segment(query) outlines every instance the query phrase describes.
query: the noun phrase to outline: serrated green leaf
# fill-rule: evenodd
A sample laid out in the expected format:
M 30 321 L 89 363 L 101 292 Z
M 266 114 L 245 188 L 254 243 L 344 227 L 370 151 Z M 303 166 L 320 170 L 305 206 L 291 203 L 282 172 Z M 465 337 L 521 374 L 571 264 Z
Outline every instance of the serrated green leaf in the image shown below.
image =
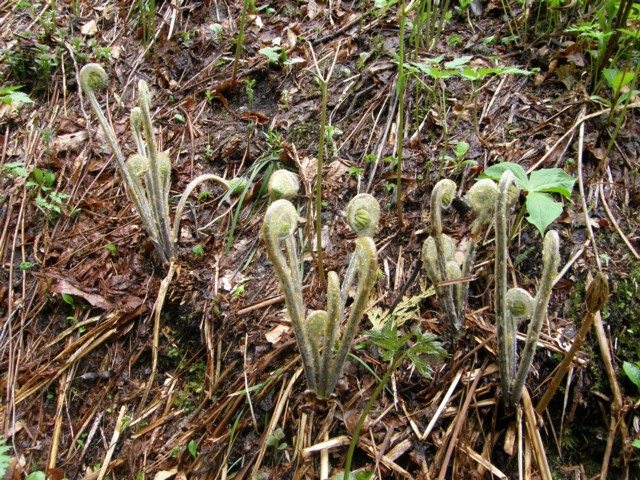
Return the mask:
M 535 171 L 530 174 L 528 185 L 528 192 L 544 192 L 559 193 L 569 200 L 576 179 L 569 175 L 563 170 L 559 168 L 552 168 L 550 169 L 543 169 Z
M 444 67 L 448 69 L 454 69 L 462 67 L 462 66 L 467 64 L 471 61 L 473 57 L 471 56 L 461 56 L 463 57 L 458 57 L 451 60 L 452 61 L 446 62 L 444 63 Z
M 23 92 L 16 91 L 8 94 L 7 96 L 10 100 L 12 102 L 26 104 L 33 103 L 33 102 L 28 95 Z
M 432 372 L 432 368 L 430 364 L 422 357 L 416 352 L 412 349 L 407 350 L 407 356 L 414 365 L 420 374 L 426 378 L 430 378 Z
M 542 192 L 531 192 L 527 195 L 526 204 L 526 209 L 528 214 L 527 221 L 535 226 L 543 236 L 545 231 L 548 226 L 561 215 L 563 209 L 562 204 L 554 200 L 550 194 Z
M 636 363 L 636 364 L 624 361 L 623 364 L 623 370 L 629 379 L 640 389 L 640 365 Z
M 516 183 L 519 188 L 526 190 L 528 190 L 528 181 L 526 173 L 523 167 L 518 164 L 510 162 L 504 162 L 492 166 L 488 168 L 478 177 L 479 179 L 488 178 L 498 182 L 502 175 L 506 170 L 510 170 L 514 175 L 516 179 Z
M 474 70 L 470 68 L 465 68 L 460 71 L 461 78 L 462 77 L 468 80 L 472 81 L 477 80 L 483 78 L 481 73 L 476 70 Z

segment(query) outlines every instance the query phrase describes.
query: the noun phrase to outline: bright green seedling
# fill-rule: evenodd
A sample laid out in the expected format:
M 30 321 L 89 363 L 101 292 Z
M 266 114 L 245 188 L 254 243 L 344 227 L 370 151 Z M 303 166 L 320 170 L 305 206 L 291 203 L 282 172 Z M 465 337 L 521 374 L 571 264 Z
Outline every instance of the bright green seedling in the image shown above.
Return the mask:
M 527 192 L 525 207 L 527 214 L 526 220 L 536 227 L 543 237 L 547 227 L 560 216 L 563 210 L 562 204 L 553 199 L 552 193 L 557 193 L 570 200 L 575 179 L 559 168 L 545 169 L 534 171 L 528 177 L 522 166 L 507 161 L 488 168 L 479 178 L 489 178 L 498 182 L 506 170 L 513 172 L 515 183 L 518 188 Z
M 499 193 L 496 206 L 495 220 L 496 238 L 495 269 L 496 284 L 495 289 L 495 309 L 497 328 L 499 367 L 505 405 L 509 408 L 514 408 L 520 400 L 525 380 L 531 366 L 542 324 L 546 314 L 554 279 L 560 262 L 558 233 L 554 231 L 547 232 L 543 241 L 542 261 L 543 265 L 539 288 L 535 298 L 526 291 L 520 288 L 507 289 L 508 237 L 508 227 L 507 212 L 514 198 L 512 186 L 515 178 L 511 170 L 507 169 L 502 175 L 498 187 Z M 530 319 L 524 349 L 516 369 L 517 350 L 516 345 L 517 321 Z
M 455 250 L 453 240 L 442 233 L 442 210 L 447 208 L 452 203 L 457 188 L 455 182 L 445 179 L 437 183 L 433 190 L 431 197 L 431 234 L 423 244 L 422 255 L 422 260 L 428 276 L 434 287 L 439 301 L 444 311 L 444 317 L 448 332 L 454 340 L 462 334 L 464 327 L 466 300 L 468 292 L 468 278 L 472 269 L 477 245 L 483 229 L 493 213 L 497 196 L 497 188 L 494 182 L 490 180 L 480 181 L 471 188 L 467 195 L 470 204 L 477 214 L 476 220 L 472 224 L 468 247 L 462 265 L 457 262 L 454 256 Z
M 341 287 L 337 273 L 333 272 L 328 273 L 327 309 L 305 313 L 302 295 L 301 272 L 296 241 L 298 218 L 297 210 L 289 200 L 282 198 L 273 202 L 266 212 L 262 230 L 262 237 L 284 295 L 286 307 L 291 320 L 301 356 L 309 388 L 321 399 L 327 398 L 333 390 L 340 374 L 376 279 L 377 265 L 377 252 L 372 236 L 379 222 L 380 208 L 376 200 L 369 194 L 360 194 L 353 198 L 346 209 L 347 223 L 359 236 Z M 347 298 L 357 276 L 355 297 L 341 336 L 340 325 L 344 315 Z M 269 182 L 270 191 L 276 187 L 275 182 Z M 277 196 L 270 192 L 272 198 Z
M 95 90 L 106 87 L 108 80 L 107 74 L 99 64 L 87 64 L 81 71 L 79 76 L 82 89 L 87 97 L 104 133 L 108 144 L 115 157 L 119 171 L 124 180 L 135 207 L 151 240 L 164 263 L 176 256 L 176 247 L 179 237 L 181 216 L 189 196 L 200 183 L 211 180 L 220 184 L 228 191 L 235 190 L 242 181 L 238 179 L 228 181 L 216 175 L 210 174 L 201 175 L 189 183 L 182 195 L 177 206 L 172 230 L 169 225 L 169 201 L 171 162 L 167 152 L 159 152 L 150 113 L 151 97 L 148 86 L 143 79 L 138 84 L 138 107 L 132 108 L 130 123 L 133 136 L 138 152 L 126 159 L 118 144 L 115 134 L 105 117 L 95 95 Z

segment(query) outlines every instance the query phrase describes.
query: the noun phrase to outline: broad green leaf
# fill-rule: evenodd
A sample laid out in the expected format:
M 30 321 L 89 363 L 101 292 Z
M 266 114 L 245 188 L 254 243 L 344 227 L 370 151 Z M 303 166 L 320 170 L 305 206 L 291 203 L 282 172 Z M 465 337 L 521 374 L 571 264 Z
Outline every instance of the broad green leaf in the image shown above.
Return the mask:
M 554 200 L 550 194 L 542 192 L 531 192 L 527 194 L 526 203 L 526 209 L 529 216 L 525 219 L 536 227 L 544 237 L 544 232 L 548 226 L 550 224 L 559 217 L 563 209 L 562 204 Z
M 472 81 L 477 80 L 483 78 L 481 74 L 477 71 L 470 68 L 465 68 L 460 71 L 460 74 L 464 79 Z
M 640 389 L 640 365 L 624 361 L 623 366 L 623 370 L 629 379 Z
M 513 173 L 516 179 L 516 183 L 518 187 L 527 190 L 528 180 L 524 168 L 518 164 L 508 162 L 505 162 L 491 166 L 477 178 L 481 179 L 489 178 L 495 181 L 499 181 L 504 171 L 509 170 Z
M 638 449 L 640 449 L 640 439 L 636 439 L 632 442 L 632 446 Z
M 621 88 L 629 84 L 635 77 L 635 73 L 631 71 L 629 72 L 623 72 L 617 69 L 613 68 L 614 69 L 604 69 L 602 73 L 606 83 L 612 90 L 617 91 Z
M 448 69 L 454 69 L 459 68 L 469 63 L 473 57 L 471 56 L 461 56 L 463 57 L 454 58 L 453 60 L 444 63 L 444 67 Z
M 45 480 L 46 478 L 45 473 L 42 472 L 42 471 L 38 471 L 30 474 L 26 477 L 26 480 Z
M 575 181 L 575 179 L 559 168 L 553 168 L 551 169 L 543 169 L 535 171 L 530 174 L 528 185 L 528 191 L 533 192 L 542 192 L 559 193 L 569 200 Z
M 458 141 L 456 145 L 456 149 L 455 153 L 458 158 L 460 158 L 464 157 L 467 153 L 470 147 L 469 143 L 468 143 L 464 141 Z
M 266 47 L 259 50 L 259 53 L 267 57 L 270 61 L 274 63 L 278 63 L 280 59 L 281 47 Z

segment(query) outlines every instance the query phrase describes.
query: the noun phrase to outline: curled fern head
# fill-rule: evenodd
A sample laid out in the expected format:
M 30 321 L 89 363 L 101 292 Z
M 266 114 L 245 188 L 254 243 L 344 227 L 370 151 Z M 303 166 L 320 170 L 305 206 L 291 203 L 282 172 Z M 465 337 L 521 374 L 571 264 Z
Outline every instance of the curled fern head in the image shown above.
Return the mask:
M 130 118 L 130 122 L 132 130 L 142 131 L 143 127 L 143 121 L 142 112 L 139 107 L 135 107 L 131 109 Z
M 311 311 L 306 319 L 304 323 L 304 327 L 309 338 L 313 340 L 317 345 L 321 344 L 320 340 L 324 336 L 326 321 L 327 323 L 328 316 L 327 312 L 322 310 Z
M 446 272 L 447 280 L 456 280 L 461 278 L 462 274 L 460 266 L 455 260 L 450 260 L 446 262 Z
M 106 88 L 109 78 L 105 70 L 100 64 L 95 63 L 91 63 L 84 66 L 80 72 L 79 76 L 81 87 L 86 94 L 90 91 Z
M 169 156 L 167 152 L 162 152 L 158 154 L 158 166 L 160 174 L 164 177 L 165 176 L 170 175 L 171 171 L 171 161 Z
M 268 239 L 281 241 L 292 235 L 296 231 L 298 220 L 298 214 L 296 208 L 288 200 L 282 199 L 272 203 L 267 210 L 263 225 L 263 233 Z
M 149 166 L 149 162 L 147 158 L 141 155 L 137 154 L 133 154 L 127 159 L 126 166 L 128 171 L 131 176 L 136 177 L 140 177 L 146 173 L 147 173 Z
M 237 177 L 239 178 L 234 178 L 229 181 L 228 186 L 229 184 L 228 190 L 231 195 L 235 195 L 240 193 L 246 188 L 247 184 L 247 180 L 242 177 Z
M 447 179 L 443 179 L 436 184 L 433 191 L 432 195 L 435 195 L 436 200 L 442 208 L 448 208 L 455 196 L 457 187 L 454 181 Z
M 378 202 L 371 194 L 359 194 L 352 199 L 347 206 L 345 213 L 349 225 L 360 237 L 365 236 L 371 237 L 374 233 L 380 220 L 380 207 Z
M 492 179 L 481 179 L 471 187 L 467 194 L 467 196 L 472 207 L 478 212 L 490 212 L 494 210 L 499 192 L 497 185 Z
M 273 201 L 281 199 L 285 199 L 290 200 L 296 196 L 299 190 L 299 183 L 298 176 L 292 172 L 284 169 L 280 169 L 271 174 L 268 185 L 268 191 L 270 199 Z
M 527 291 L 521 288 L 512 288 L 506 292 L 506 299 L 507 307 L 512 316 L 516 318 L 529 319 L 533 313 L 534 305 L 534 299 Z
M 423 243 L 422 254 L 422 258 L 423 262 L 431 262 L 436 266 L 438 257 L 436 245 L 434 240 L 431 236 Z M 455 247 L 453 242 L 450 237 L 443 235 L 443 242 L 445 262 L 453 261 L 455 252 Z

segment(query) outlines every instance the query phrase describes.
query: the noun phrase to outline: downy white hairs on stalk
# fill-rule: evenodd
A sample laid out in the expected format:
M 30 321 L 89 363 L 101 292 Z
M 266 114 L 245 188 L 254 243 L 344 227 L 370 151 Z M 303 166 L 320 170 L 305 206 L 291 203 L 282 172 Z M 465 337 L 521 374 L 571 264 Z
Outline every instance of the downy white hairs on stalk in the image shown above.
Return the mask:
M 132 109 L 130 119 L 132 134 L 138 152 L 126 159 L 116 139 L 116 135 L 107 120 L 95 95 L 95 90 L 107 88 L 108 76 L 102 66 L 94 63 L 85 65 L 79 75 L 81 88 L 89 100 L 90 105 L 105 135 L 106 141 L 115 157 L 118 169 L 125 182 L 127 189 L 147 233 L 162 261 L 167 262 L 176 256 L 176 247 L 179 237 L 180 220 L 188 197 L 200 183 L 210 180 L 217 182 L 227 190 L 237 187 L 244 180 L 238 179 L 228 181 L 216 175 L 208 174 L 199 176 L 188 185 L 181 197 L 175 214 L 173 230 L 169 228 L 169 202 L 171 162 L 167 153 L 158 151 L 150 110 L 151 97 L 147 83 L 143 79 L 138 82 L 138 106 Z
M 329 272 L 326 305 L 326 310 L 313 311 L 306 315 L 303 303 L 300 265 L 296 241 L 298 214 L 296 209 L 286 197 L 291 198 L 291 188 L 294 184 L 290 175 L 274 172 L 269 183 L 270 197 L 275 200 L 267 209 L 262 229 L 262 237 L 284 295 L 287 311 L 292 323 L 303 364 L 309 388 L 320 399 L 325 399 L 332 393 L 338 380 L 360 320 L 367 305 L 370 293 L 376 280 L 377 268 L 377 251 L 372 237 L 381 214 L 379 204 L 371 195 L 365 194 L 358 195 L 351 200 L 345 212 L 349 226 L 357 233 L 356 245 L 341 287 L 337 272 Z M 340 328 L 344 316 L 348 294 L 355 280 L 356 292 L 341 335 Z

